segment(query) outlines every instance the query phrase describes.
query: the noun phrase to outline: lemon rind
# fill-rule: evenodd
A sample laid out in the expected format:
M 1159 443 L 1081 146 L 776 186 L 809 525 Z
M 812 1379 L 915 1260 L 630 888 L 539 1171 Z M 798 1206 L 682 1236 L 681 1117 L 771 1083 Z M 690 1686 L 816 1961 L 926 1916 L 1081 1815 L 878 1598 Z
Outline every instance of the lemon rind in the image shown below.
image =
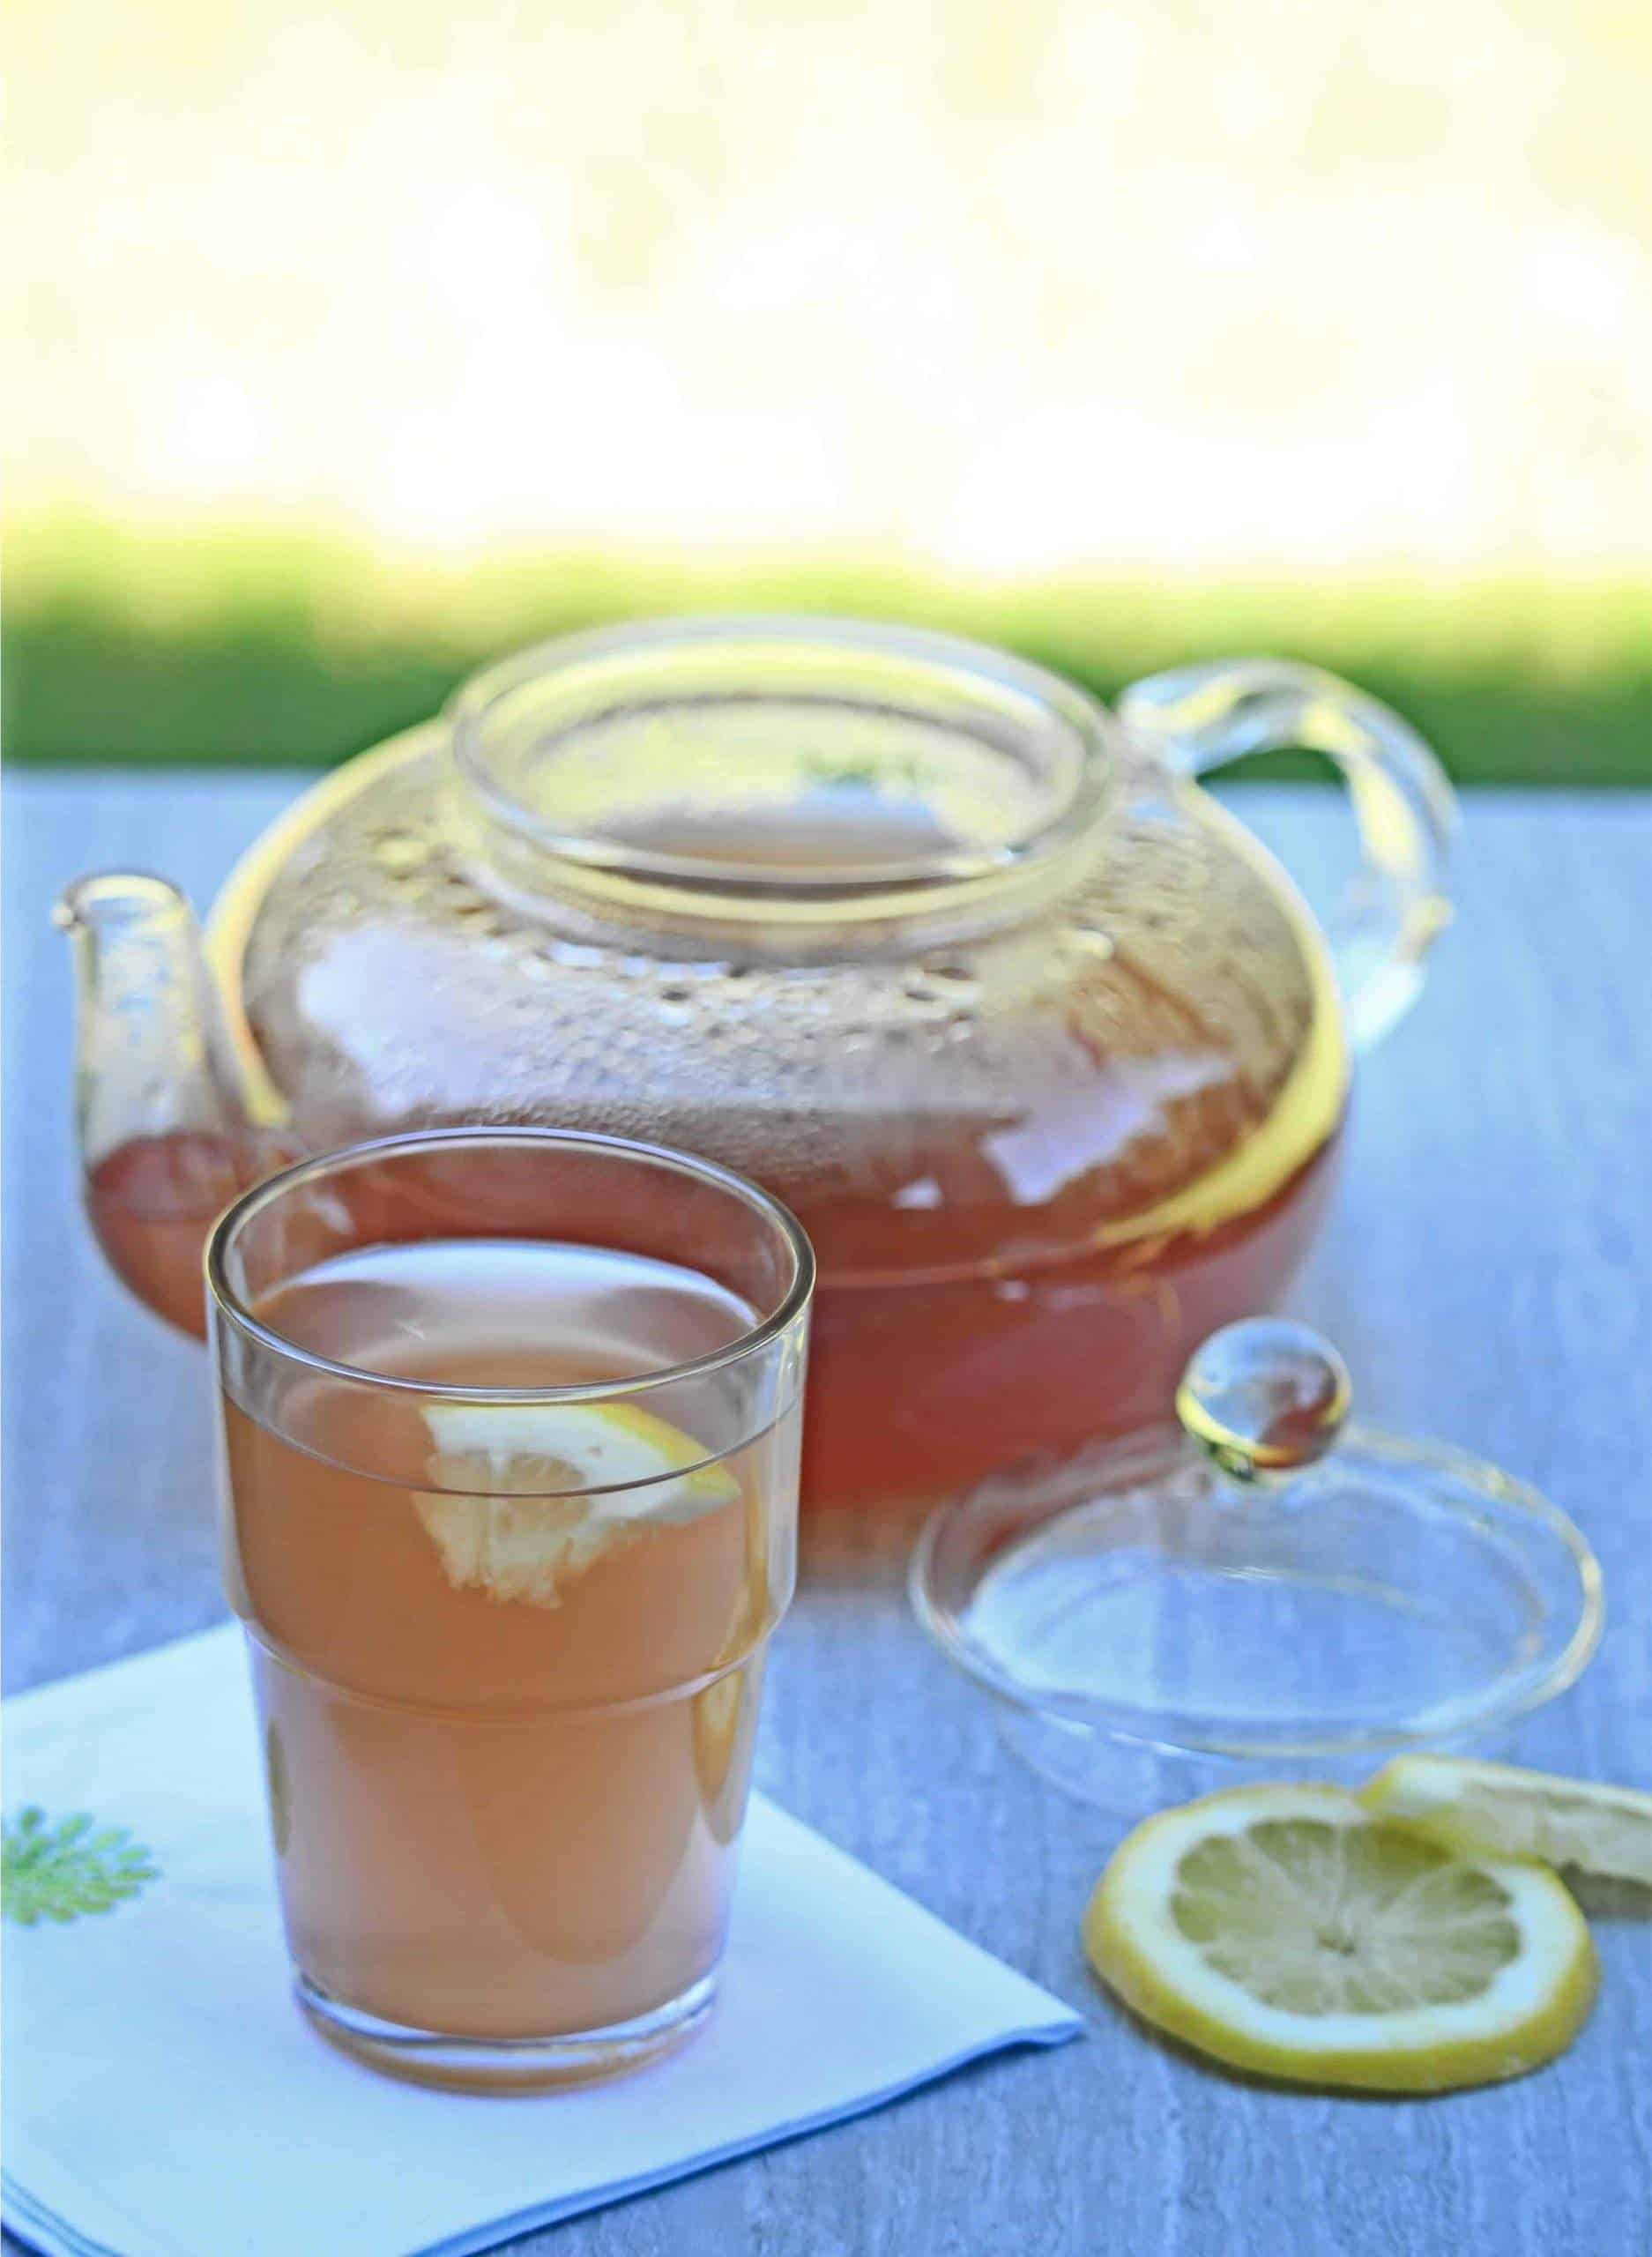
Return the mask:
M 1159 1814 L 1135 1829 L 1116 1853 L 1091 1897 L 1082 1925 L 1085 1948 L 1098 1976 L 1134 2012 L 1167 2034 L 1231 2067 L 1292 2083 L 1403 2094 L 1450 2090 L 1516 2077 L 1546 2063 L 1568 2046 L 1587 2018 L 1597 1991 L 1598 1970 L 1592 1940 L 1576 1903 L 1553 1873 L 1532 1861 L 1474 1858 L 1506 1888 L 1524 1936 L 1542 1920 L 1562 1940 L 1547 1978 L 1529 1950 L 1476 2000 L 1427 2007 L 1382 2018 L 1383 2037 L 1375 2042 L 1364 2035 L 1376 2018 L 1366 2015 L 1306 2015 L 1268 2006 L 1209 1966 L 1169 1922 L 1167 1890 L 1154 1897 L 1140 1889 L 1154 1862 L 1173 1870 L 1183 1850 L 1216 1831 L 1238 1831 L 1261 1815 L 1312 1814 L 1350 1824 L 1374 1822 L 1355 1798 L 1335 1787 L 1234 1789 Z M 1340 2034 L 1351 2022 L 1359 2025 L 1358 2038 Z
M 1426 1756 L 1397 1757 L 1360 1790 L 1359 1801 L 1372 1814 L 1405 1828 L 1461 1856 L 1535 1858 L 1588 1873 L 1652 1886 L 1652 1793 L 1472 1759 Z

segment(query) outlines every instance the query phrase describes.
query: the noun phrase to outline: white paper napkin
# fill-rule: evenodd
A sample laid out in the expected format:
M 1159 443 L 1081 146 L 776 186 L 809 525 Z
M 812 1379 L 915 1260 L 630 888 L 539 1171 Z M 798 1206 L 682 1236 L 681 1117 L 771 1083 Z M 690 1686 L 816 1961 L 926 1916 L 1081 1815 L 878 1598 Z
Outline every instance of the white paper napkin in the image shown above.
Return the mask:
M 756 2148 L 862 2112 L 983 2053 L 1017 2044 L 1054 2045 L 1080 2028 L 1079 2017 L 760 1797 L 753 1803 L 719 2005 L 707 2030 L 681 2054 L 618 2082 L 557 2095 L 505 2098 L 451 2096 L 400 2085 L 353 2065 L 311 2035 L 292 2005 L 266 1839 L 258 1755 L 238 1629 L 233 1625 L 13 1701 L 5 1714 L 7 1811 L 39 1803 L 54 1820 L 80 1810 L 130 1830 L 152 1852 L 160 1876 L 110 1912 L 6 1931 L 4 2211 L 11 2231 L 56 2257 L 453 2257 Z

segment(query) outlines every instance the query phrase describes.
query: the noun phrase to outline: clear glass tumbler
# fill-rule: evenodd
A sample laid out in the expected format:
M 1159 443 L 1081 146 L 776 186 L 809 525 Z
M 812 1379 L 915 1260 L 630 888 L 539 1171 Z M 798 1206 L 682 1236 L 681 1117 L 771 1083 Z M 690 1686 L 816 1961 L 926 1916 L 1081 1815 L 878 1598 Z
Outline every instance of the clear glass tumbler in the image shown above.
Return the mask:
M 222 1391 L 224 1555 L 229 1596 L 249 1634 L 283 1910 L 301 2007 L 324 2037 L 392 2075 L 473 2089 L 540 2087 L 617 2073 L 681 2042 L 710 2012 L 724 1943 L 765 1647 L 793 1593 L 800 1412 L 814 1264 L 807 1240 L 784 1207 L 727 1170 L 653 1147 L 592 1136 L 503 1129 L 428 1132 L 361 1146 L 287 1170 L 242 1197 L 216 1225 L 207 1252 L 211 1337 Z

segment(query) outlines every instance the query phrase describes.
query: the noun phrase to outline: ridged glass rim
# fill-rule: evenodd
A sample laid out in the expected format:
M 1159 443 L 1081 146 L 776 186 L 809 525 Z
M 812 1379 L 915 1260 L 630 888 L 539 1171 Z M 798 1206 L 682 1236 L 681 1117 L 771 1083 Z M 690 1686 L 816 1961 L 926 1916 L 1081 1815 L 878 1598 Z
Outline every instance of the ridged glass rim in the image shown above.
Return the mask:
M 757 1354 L 787 1330 L 809 1307 L 816 1279 L 812 1243 L 790 1210 L 758 1185 L 720 1164 L 652 1143 L 593 1132 L 519 1127 L 427 1128 L 360 1142 L 292 1164 L 241 1195 L 218 1218 L 207 1242 L 203 1266 L 213 1307 L 242 1335 L 273 1354 L 328 1376 L 391 1392 L 469 1403 L 535 1404 L 618 1400 L 674 1382 L 711 1374 Z M 622 1378 L 553 1387 L 502 1388 L 414 1379 L 382 1373 L 320 1355 L 265 1324 L 246 1304 L 228 1280 L 226 1265 L 231 1241 L 270 1205 L 318 1176 L 426 1151 L 502 1146 L 544 1151 L 588 1151 L 688 1177 L 729 1195 L 778 1236 L 790 1257 L 792 1276 L 774 1310 L 727 1345 L 698 1358 Z

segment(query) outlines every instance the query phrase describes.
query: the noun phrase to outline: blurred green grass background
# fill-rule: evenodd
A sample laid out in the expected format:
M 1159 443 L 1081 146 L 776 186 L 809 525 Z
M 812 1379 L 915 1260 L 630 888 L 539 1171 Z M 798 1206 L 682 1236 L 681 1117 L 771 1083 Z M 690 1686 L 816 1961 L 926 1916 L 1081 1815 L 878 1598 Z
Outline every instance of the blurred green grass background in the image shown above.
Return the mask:
M 1652 17 L 1641 0 L 1411 1 L 1284 0 L 1225 12 L 1202 0 L 847 0 L 832 9 L 644 0 L 475 1 L 463 13 L 396 0 L 20 0 L 11 156 L 32 194 L 11 250 L 21 348 L 11 368 L 5 746 L 15 763 L 326 764 L 426 716 L 477 662 L 592 621 L 724 607 L 870 614 L 951 629 L 1038 657 L 1104 694 L 1168 664 L 1249 651 L 1309 657 L 1373 689 L 1415 721 L 1462 784 L 1652 785 Z
M 24 764 L 325 766 L 434 711 L 459 678 L 485 659 L 545 637 L 611 620 L 681 611 L 792 609 L 898 619 L 993 641 L 1068 674 L 1105 698 L 1141 674 L 1190 659 L 1258 652 L 1309 659 L 1347 675 L 1396 706 L 1434 744 L 1458 783 L 1604 787 L 1652 784 L 1652 589 L 1621 583 L 1383 585 L 1367 577 L 1310 582 L 1054 578 L 991 584 L 834 557 L 498 551 L 469 566 L 398 562 L 351 540 L 236 527 L 160 534 L 112 524 L 57 522 L 14 537 L 5 629 L 8 757 Z M 1286 756 L 1257 771 L 1313 773 Z

